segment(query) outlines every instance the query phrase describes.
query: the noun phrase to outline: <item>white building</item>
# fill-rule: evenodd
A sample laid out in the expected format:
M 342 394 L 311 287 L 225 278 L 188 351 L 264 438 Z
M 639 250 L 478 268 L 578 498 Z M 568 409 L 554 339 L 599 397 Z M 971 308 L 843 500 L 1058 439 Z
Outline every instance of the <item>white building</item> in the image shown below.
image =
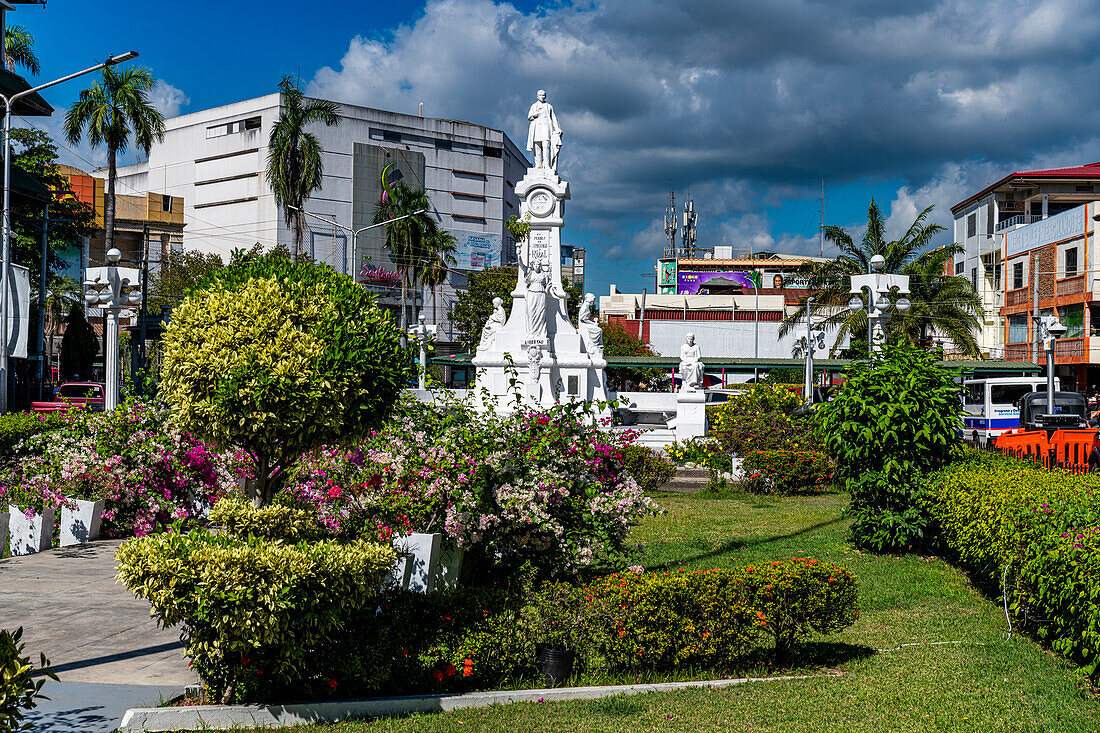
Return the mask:
M 453 233 L 458 243 L 458 272 L 513 262 L 514 248 L 503 222 L 520 210 L 514 187 L 529 165 L 522 151 L 501 131 L 466 122 L 413 116 L 341 103 L 338 126 L 313 125 L 310 129 L 323 147 L 324 184 L 306 203 L 307 211 L 357 230 L 370 225 L 381 192 L 380 173 L 387 164 L 400 171 L 406 183 L 426 189 L 441 227 Z M 277 93 L 165 120 L 165 139 L 152 147 L 147 162 L 118 168 L 120 193 L 158 193 L 181 197 L 185 202 L 185 248 L 220 253 L 226 260 L 233 249 L 282 244 L 293 248 L 293 236 L 265 178 L 269 134 L 280 113 L 282 95 Z M 385 246 L 382 227 L 361 232 L 352 246 L 348 233 L 310 216 L 302 245 L 309 256 L 354 276 L 379 295 L 379 302 L 390 307 L 399 304 L 400 292 L 394 260 Z M 456 287 L 465 287 L 465 278 L 456 271 L 442 288 L 435 314 L 430 294 L 423 301 L 428 322 L 442 323 L 441 341 L 452 340 L 446 317 Z

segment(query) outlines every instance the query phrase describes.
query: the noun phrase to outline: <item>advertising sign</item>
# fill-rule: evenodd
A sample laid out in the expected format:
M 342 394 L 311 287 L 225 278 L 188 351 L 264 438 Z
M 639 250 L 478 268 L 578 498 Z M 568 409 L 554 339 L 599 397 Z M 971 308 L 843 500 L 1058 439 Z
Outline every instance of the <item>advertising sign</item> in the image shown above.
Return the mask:
M 1086 218 L 1083 211 L 1084 207 L 1077 207 L 1020 228 L 1006 232 L 1006 254 L 1010 257 L 1051 243 L 1084 235 Z
M 658 288 L 657 292 L 660 294 L 676 294 L 677 290 L 677 261 L 674 259 L 663 259 L 658 261 L 657 265 L 658 279 Z
M 680 270 L 678 274 L 678 294 L 700 295 L 715 294 L 727 294 L 736 289 L 746 288 L 751 289 L 756 287 L 754 273 L 739 271 L 701 272 Z
M 495 233 L 453 229 L 449 232 L 456 238 L 456 249 L 454 255 L 457 262 L 456 269 L 463 270 L 480 270 L 502 264 L 502 243 L 501 236 Z

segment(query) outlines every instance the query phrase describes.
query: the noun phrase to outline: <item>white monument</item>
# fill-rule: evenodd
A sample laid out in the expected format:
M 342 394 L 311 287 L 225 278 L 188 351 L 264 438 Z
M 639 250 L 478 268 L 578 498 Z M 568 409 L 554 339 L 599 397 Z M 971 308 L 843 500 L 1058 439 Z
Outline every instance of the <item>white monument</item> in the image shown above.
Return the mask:
M 511 311 L 504 321 L 503 308 L 494 301 L 494 312 L 482 333 L 473 362 L 477 369 L 476 390 L 486 389 L 499 408 L 507 409 L 517 405 L 511 378 L 519 381 L 521 401 L 525 405 L 547 407 L 560 402 L 607 399 L 601 337 L 597 339 L 593 327 L 598 330 L 588 305 L 587 318 L 580 330 L 572 325 L 567 308 L 567 296 L 562 287 L 560 234 L 569 187 L 555 172 L 563 135 L 552 106 L 546 99 L 546 93 L 540 90 L 529 112 L 528 149 L 534 153 L 535 163 L 514 189 L 521 200 L 521 219 L 531 225 L 528 237 L 518 247 L 518 274 Z
M 677 414 L 675 426 L 676 438 L 680 440 L 705 436 L 706 430 L 705 393 L 703 389 L 704 370 L 699 346 L 695 342 L 694 334 L 688 332 L 680 354 L 680 366 L 681 388 L 677 395 Z

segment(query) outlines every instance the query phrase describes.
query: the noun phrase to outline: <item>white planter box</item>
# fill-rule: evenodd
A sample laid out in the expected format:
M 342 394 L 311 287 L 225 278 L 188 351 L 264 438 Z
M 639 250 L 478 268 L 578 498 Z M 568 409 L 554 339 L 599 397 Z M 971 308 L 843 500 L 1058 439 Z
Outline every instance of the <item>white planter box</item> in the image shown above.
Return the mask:
M 42 514 L 33 515 L 29 520 L 20 508 L 9 504 L 10 517 L 9 522 L 10 552 L 12 556 L 26 555 L 50 549 L 52 542 L 55 509 L 47 509 Z
M 104 500 L 90 501 L 75 499 L 76 509 L 62 508 L 59 536 L 60 546 L 69 546 L 81 544 L 98 539 L 104 506 Z
M 735 454 L 731 455 L 731 476 L 732 480 L 742 480 L 744 477 L 744 472 L 741 457 Z
M 9 522 L 10 516 L 9 512 L 0 512 L 0 557 L 4 556 L 8 541 Z
M 463 554 L 461 550 L 445 550 L 442 546 L 442 533 L 414 533 L 407 536 L 402 536 L 394 539 L 393 546 L 402 554 L 395 562 L 393 569 L 393 578 L 396 586 L 402 589 L 426 594 L 431 593 L 437 589 L 452 588 L 457 585 Z

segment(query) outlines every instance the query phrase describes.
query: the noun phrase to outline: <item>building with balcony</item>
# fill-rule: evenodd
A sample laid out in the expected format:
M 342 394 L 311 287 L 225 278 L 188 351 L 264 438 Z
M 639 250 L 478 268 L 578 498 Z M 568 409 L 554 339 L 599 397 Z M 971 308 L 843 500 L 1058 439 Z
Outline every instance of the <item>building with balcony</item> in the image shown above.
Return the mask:
M 1053 259 L 1035 282 L 1030 279 L 1033 264 L 1026 255 L 1052 257 L 1050 247 L 1058 241 L 1047 237 L 1057 237 L 1048 221 L 1100 199 L 1100 162 L 1080 166 L 1013 172 L 952 207 L 954 219 L 954 240 L 965 250 L 954 258 L 952 274 L 968 278 L 981 297 L 986 314 L 981 333 L 976 336 L 983 353 L 992 358 L 1017 359 L 1034 358 L 1034 352 L 1023 353 L 1021 342 L 1008 340 L 1009 320 L 1013 322 L 1012 339 L 1019 339 L 1022 304 L 1031 305 L 1033 298 L 1026 289 L 1038 286 L 1041 299 L 1048 291 L 1045 278 L 1057 279 Z M 1080 268 L 1086 268 L 1084 248 L 1070 247 L 1080 258 Z M 1068 296 L 1075 284 L 1063 285 L 1062 296 Z M 1041 307 L 1048 310 L 1057 307 L 1052 300 Z M 1063 261 L 1060 272 L 1066 272 Z

